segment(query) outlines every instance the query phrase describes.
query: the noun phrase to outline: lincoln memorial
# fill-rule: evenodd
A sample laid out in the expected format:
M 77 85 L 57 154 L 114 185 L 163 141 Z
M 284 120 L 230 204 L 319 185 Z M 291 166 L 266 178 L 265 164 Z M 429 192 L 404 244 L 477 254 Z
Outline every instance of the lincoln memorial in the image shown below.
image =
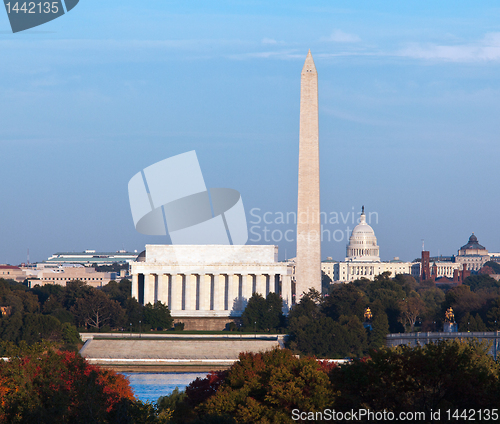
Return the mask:
M 168 306 L 175 321 L 185 322 L 186 329 L 219 329 L 240 316 L 253 293 L 258 293 L 265 297 L 271 292 L 279 293 L 283 300 L 283 309 L 286 314 L 292 304 L 293 289 L 292 276 L 293 267 L 289 264 L 277 261 L 278 247 L 273 245 L 146 245 L 146 249 L 131 266 L 132 280 L 132 296 L 144 305 L 160 301 Z

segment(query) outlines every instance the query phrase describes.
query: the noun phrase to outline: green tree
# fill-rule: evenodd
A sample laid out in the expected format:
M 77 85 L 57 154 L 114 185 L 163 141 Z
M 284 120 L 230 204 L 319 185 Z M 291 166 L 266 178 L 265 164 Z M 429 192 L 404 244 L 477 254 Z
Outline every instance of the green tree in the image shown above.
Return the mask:
M 305 315 L 294 319 L 290 324 L 289 338 L 286 345 L 296 352 L 299 352 L 306 355 L 315 356 L 322 358 L 334 358 L 334 352 L 341 352 L 338 356 L 342 357 L 349 350 L 346 338 L 346 333 L 344 328 L 329 317 L 322 316 L 316 319 L 311 319 Z
M 331 292 L 329 296 L 326 297 L 322 303 L 322 312 L 336 321 L 343 315 L 354 315 L 363 320 L 364 311 L 368 303 L 368 299 L 360 289 L 352 284 L 337 284 Z
M 422 314 L 423 320 L 428 322 L 439 321 L 443 319 L 442 310 L 441 306 L 445 299 L 445 293 L 440 289 L 435 287 L 431 287 L 433 288 L 422 289 L 418 291 L 421 299 L 425 305 L 425 309 Z
M 68 345 L 75 345 L 82 342 L 81 341 L 80 335 L 79 333 L 75 326 L 67 322 L 66 322 L 61 325 L 62 340 Z
M 333 401 L 331 406 L 340 411 L 357 409 L 361 406 L 376 411 L 410 412 L 421 411 L 428 417 L 431 410 L 482 408 L 494 408 L 498 407 L 499 364 L 490 356 L 486 345 L 473 340 L 466 342 L 454 340 L 430 343 L 422 347 L 411 348 L 404 346 L 393 348 L 383 348 L 371 352 L 371 359 L 355 361 L 348 366 L 334 368 L 329 375 L 334 389 L 340 391 L 340 395 Z
M 487 328 L 479 314 L 473 315 L 467 312 L 462 318 L 459 323 L 458 327 L 458 331 L 465 332 L 478 332 L 487 331 Z
M 170 329 L 173 323 L 173 319 L 167 306 L 159 301 L 152 305 L 149 302 L 144 308 L 143 313 L 144 319 L 144 323 L 154 329 Z
M 497 298 L 491 301 L 490 306 L 487 313 L 487 317 L 489 329 L 495 331 L 499 329 L 500 327 L 500 297 Z
M 494 279 L 488 275 L 471 275 L 464 280 L 463 284 L 470 287 L 471 291 L 475 292 L 481 289 L 492 288 L 500 288 L 500 282 Z
M 73 314 L 65 309 L 66 308 L 59 308 L 54 310 L 49 314 L 52 316 L 56 318 L 62 323 L 69 323 L 73 324 L 75 322 L 75 318 Z
M 255 329 L 261 331 L 275 331 L 284 325 L 284 316 L 282 311 L 283 303 L 281 298 L 277 293 L 270 292 L 265 300 L 261 294 L 255 293 L 250 298 L 241 318 L 242 320 L 243 328 L 247 331 L 251 331 Z
M 325 338 L 323 334 L 333 330 L 334 320 L 324 316 L 320 309 L 321 296 L 314 290 L 312 290 L 302 297 L 299 303 L 294 305 L 291 310 L 288 317 L 289 324 L 288 327 L 288 335 L 287 344 L 291 349 L 308 354 L 314 355 L 316 351 L 327 352 L 331 349 L 324 346 L 316 348 L 316 343 L 326 344 L 329 345 L 331 337 Z M 315 339 L 313 335 L 320 333 L 320 337 Z M 322 325 L 318 325 L 320 320 Z
M 193 419 L 194 415 L 191 405 L 187 404 L 187 399 L 185 391 L 180 391 L 178 387 L 175 387 L 171 394 L 166 396 L 162 396 L 158 399 L 157 403 L 159 410 L 164 411 L 172 411 L 174 415 L 173 416 L 174 422 L 178 423 L 186 420 L 181 419 L 184 417 Z
M 86 297 L 92 294 L 95 289 L 83 282 L 78 280 L 69 281 L 66 285 L 63 295 L 62 303 L 67 310 L 71 310 L 78 300 Z
M 110 299 L 115 300 L 120 303 L 121 306 L 125 308 L 128 300 L 131 296 L 131 281 L 127 279 L 123 279 L 119 282 L 112 280 L 106 285 L 102 287 L 102 291 L 108 295 Z
M 312 355 L 322 358 L 342 358 L 362 355 L 367 348 L 367 334 L 358 316 L 350 313 L 353 304 L 359 309 L 359 313 L 362 317 L 367 300 L 356 287 L 348 288 L 346 284 L 346 289 L 335 290 L 332 295 L 323 299 L 317 296 L 317 292 L 311 291 L 303 296 L 299 304 L 294 305 L 289 315 L 288 337 L 287 346 L 297 352 L 308 355 Z M 343 299 L 342 293 L 346 294 L 347 299 Z M 337 315 L 341 310 L 345 315 Z M 335 319 L 327 315 L 333 315 Z
M 66 287 L 55 284 L 47 284 L 42 286 L 36 285 L 29 291 L 38 297 L 38 300 L 43 307 L 48 299 L 55 300 L 60 304 L 59 299 L 63 298 Z
M 112 300 L 104 293 L 95 289 L 93 289 L 82 297 L 77 299 L 71 310 L 80 326 L 84 326 L 93 328 L 97 330 L 104 326 L 117 327 L 123 325 L 125 320 L 125 312 L 118 302 Z
M 423 301 L 417 296 L 410 297 L 400 301 L 398 303 L 400 311 L 400 319 L 404 326 L 406 332 L 406 327 L 410 325 L 410 332 L 414 332 L 414 326 L 417 319 L 425 310 L 425 305 Z
M 340 316 L 339 323 L 343 332 L 344 342 L 347 348 L 346 350 L 342 350 L 335 346 L 331 358 L 354 357 L 361 357 L 367 349 L 368 347 L 367 333 L 361 322 L 357 316 L 354 315 L 350 316 Z M 339 340 L 337 336 L 337 344 Z
M 486 267 L 486 266 L 491 268 L 495 274 L 500 274 L 500 263 L 498 263 L 493 261 L 489 261 L 482 265 Z
M 471 291 L 469 285 L 460 285 L 447 291 L 444 302 L 442 305 L 442 316 L 444 316 L 446 310 L 451 306 L 454 310 L 456 322 L 460 322 L 464 316 L 468 313 L 479 310 L 481 306 L 481 299 L 479 295 Z
M 372 329 L 369 334 L 368 343 L 369 341 L 369 347 L 373 349 L 377 349 L 385 346 L 385 342 L 387 334 L 389 334 L 389 325 L 387 315 L 383 309 L 383 307 L 377 307 L 377 305 L 372 305 L 371 308 L 373 314 Z
M 407 296 L 411 296 L 410 295 L 411 292 L 417 290 L 418 286 L 418 284 L 413 276 L 405 274 L 398 274 L 394 277 L 394 281 L 400 285 L 401 287 L 405 292 Z
M 401 285 L 387 277 L 386 272 L 381 275 L 376 277 L 374 281 L 366 285 L 365 292 L 370 302 L 378 300 L 382 303 L 389 322 L 390 332 L 404 332 L 404 328 L 399 320 L 400 314 L 400 309 L 399 302 L 408 296 Z
M 5 341 L 9 341 L 17 343 L 21 340 L 21 332 L 23 324 L 23 315 L 21 311 L 16 311 L 9 316 L 5 317 L 0 320 L 0 336 L 1 340 Z
M 126 320 L 129 322 L 125 322 L 127 329 L 131 322 L 134 331 L 139 331 L 139 323 L 143 318 L 144 306 L 138 302 L 136 298 L 129 298 L 126 302 Z
M 275 331 L 284 325 L 285 317 L 283 313 L 283 302 L 281 296 L 273 292 L 271 292 L 267 295 L 265 304 L 266 308 L 265 313 L 263 317 L 262 327 L 268 331 Z
M 62 330 L 60 321 L 56 318 L 48 315 L 36 314 L 27 314 L 24 319 L 22 331 L 22 340 L 26 341 L 29 344 L 37 343 L 44 339 L 55 341 L 61 339 Z
M 243 312 L 241 317 L 242 321 L 243 329 L 247 331 L 256 330 L 263 330 L 263 318 L 265 314 L 266 310 L 266 303 L 264 297 L 259 293 L 254 293 L 249 300 Z

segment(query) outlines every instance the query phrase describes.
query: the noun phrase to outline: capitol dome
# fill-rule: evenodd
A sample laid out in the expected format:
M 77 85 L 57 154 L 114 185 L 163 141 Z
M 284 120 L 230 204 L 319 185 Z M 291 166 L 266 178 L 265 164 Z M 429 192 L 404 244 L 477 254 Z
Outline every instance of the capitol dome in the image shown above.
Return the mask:
M 346 261 L 361 261 L 365 262 L 369 261 L 380 262 L 379 249 L 374 231 L 371 226 L 366 223 L 366 218 L 363 206 L 359 224 L 352 231 L 347 248 L 347 254 Z

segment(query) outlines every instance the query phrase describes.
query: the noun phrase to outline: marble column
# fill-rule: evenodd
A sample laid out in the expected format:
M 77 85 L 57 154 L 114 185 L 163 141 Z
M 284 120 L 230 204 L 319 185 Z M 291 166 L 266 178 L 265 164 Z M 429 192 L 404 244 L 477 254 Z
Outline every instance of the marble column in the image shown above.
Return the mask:
M 256 275 L 256 292 L 260 294 L 265 298 L 267 294 L 266 291 L 266 275 L 260 274 L 258 275 Z
M 206 311 L 210 310 L 211 286 L 211 275 L 207 274 L 202 274 L 198 277 L 200 278 L 199 293 L 199 310 Z
M 154 299 L 155 291 L 155 274 L 145 274 L 144 283 L 144 305 L 146 305 L 150 302 L 153 306 L 154 305 L 155 297 Z
M 196 291 L 197 275 L 193 274 L 186 275 L 185 292 L 185 310 L 189 310 L 191 311 L 196 310 Z
M 158 301 L 163 302 L 161 303 L 168 306 L 169 280 L 169 275 L 165 274 L 160 274 L 158 277 Z
M 139 274 L 133 274 L 132 277 L 132 294 L 131 292 L 132 298 L 135 298 L 138 302 L 139 298 Z
M 275 274 L 269 274 L 269 282 L 268 289 L 269 287 L 268 293 L 274 293 L 276 290 L 275 285 L 276 287 L 276 281 Z
M 171 292 L 171 305 L 172 311 L 178 311 L 182 309 L 182 287 L 183 275 L 179 274 L 175 274 L 171 276 L 171 285 L 172 283 Z
M 240 276 L 233 274 L 228 274 L 228 310 L 231 311 L 236 308 L 237 309 L 241 309 L 236 305 L 239 305 L 239 301 L 238 297 L 239 291 L 239 280 Z
M 284 312 L 288 312 L 289 310 L 292 305 L 292 286 L 291 275 L 283 275 L 281 276 L 282 280 L 282 297 L 284 305 Z M 296 300 L 299 301 L 299 299 Z
M 219 274 L 214 274 L 214 292 L 213 296 L 214 302 L 214 311 L 222 311 L 226 308 L 224 307 L 225 303 L 225 275 Z
M 242 283 L 242 296 L 245 302 L 249 302 L 248 301 L 251 297 L 253 293 L 253 275 L 247 275 L 242 275 L 243 280 Z

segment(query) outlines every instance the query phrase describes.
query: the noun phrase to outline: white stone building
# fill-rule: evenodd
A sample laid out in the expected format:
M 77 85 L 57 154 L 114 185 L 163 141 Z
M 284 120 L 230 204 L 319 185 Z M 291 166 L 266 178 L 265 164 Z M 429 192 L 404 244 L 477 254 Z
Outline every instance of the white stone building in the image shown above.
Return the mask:
M 119 250 L 115 252 L 99 252 L 95 250 L 87 250 L 83 252 L 56 252 L 43 263 L 60 265 L 65 264 L 81 264 L 85 266 L 92 266 L 93 264 L 102 265 L 112 265 L 116 262 L 121 264 L 128 263 L 135 261 L 138 255 L 137 251 L 133 252 L 128 252 L 124 250 Z
M 398 257 L 391 261 L 385 262 L 380 261 L 380 255 L 376 237 L 374 231 L 371 226 L 366 223 L 366 218 L 363 207 L 359 223 L 352 231 L 346 251 L 346 257 L 344 262 L 338 262 L 328 261 L 322 262 L 322 270 L 331 278 L 333 282 L 350 282 L 362 278 L 366 278 L 373 281 L 375 277 L 385 272 L 390 272 L 392 277 L 398 274 L 410 274 L 418 278 L 420 271 L 420 266 L 413 263 L 400 261 Z
M 285 313 L 291 307 L 293 298 L 292 265 L 278 261 L 278 247 L 271 245 L 146 245 L 146 251 L 131 265 L 132 283 L 132 296 L 142 304 L 154 303 L 160 301 L 168 306 L 173 317 L 184 321 L 188 318 L 240 317 L 249 299 L 254 292 L 266 297 L 269 292 L 276 292 L 282 296 Z
M 466 265 L 466 269 L 470 271 L 478 271 L 484 264 L 490 260 L 490 255 L 487 249 L 478 243 L 478 239 L 473 232 L 469 238 L 468 243 L 460 248 L 458 251 L 458 255 L 454 256 L 454 261 L 457 263 Z
M 38 264 L 36 268 L 22 268 L 26 275 L 27 282 L 29 288 L 39 285 L 55 284 L 65 286 L 68 282 L 75 281 L 80 281 L 95 288 L 99 288 L 106 285 L 112 280 L 116 279 L 116 273 L 103 272 L 99 272 L 92 268 L 77 264 L 57 266 L 42 264 Z

